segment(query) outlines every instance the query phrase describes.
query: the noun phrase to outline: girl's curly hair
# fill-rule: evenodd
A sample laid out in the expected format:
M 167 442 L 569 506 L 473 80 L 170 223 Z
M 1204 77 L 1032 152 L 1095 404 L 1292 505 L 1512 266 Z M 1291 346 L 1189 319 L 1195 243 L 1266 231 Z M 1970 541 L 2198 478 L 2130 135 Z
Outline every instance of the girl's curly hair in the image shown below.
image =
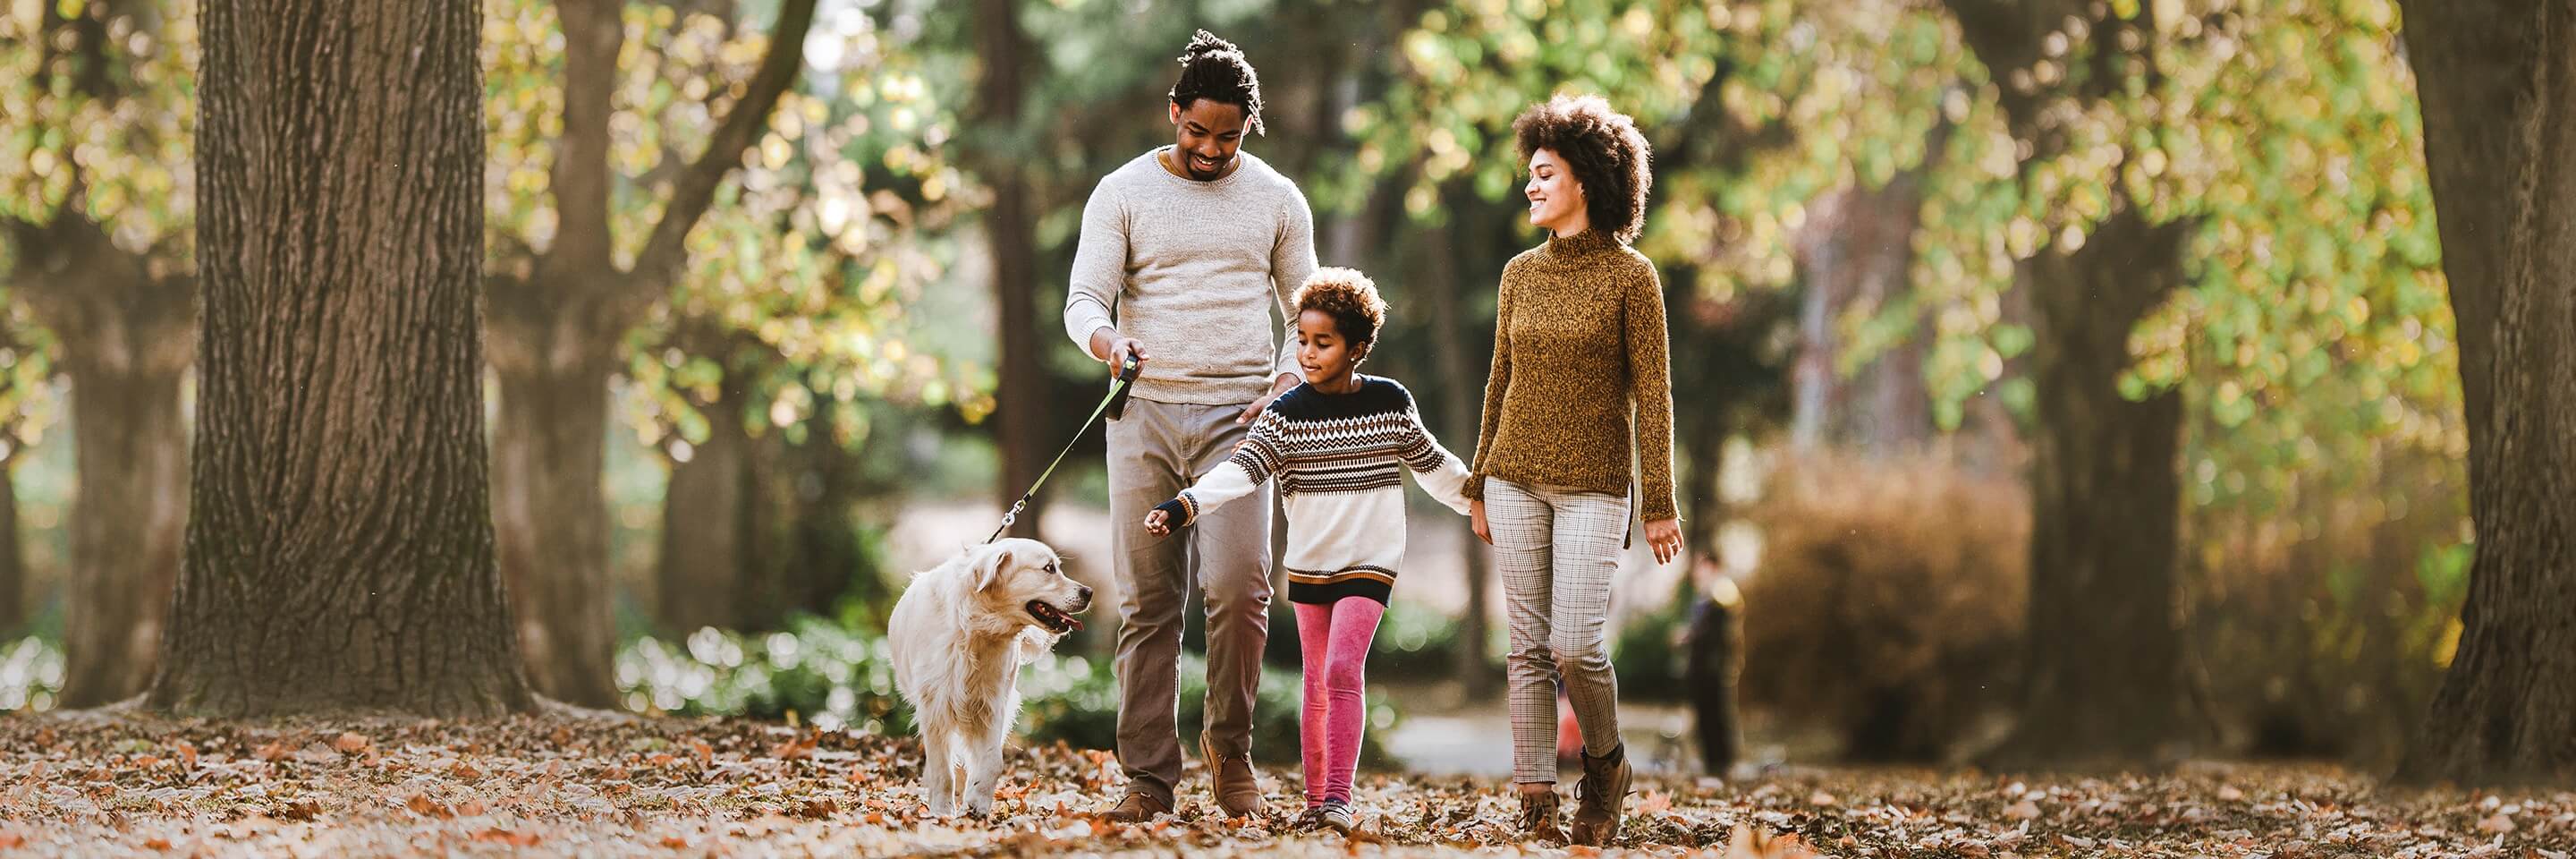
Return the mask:
M 1365 347 L 1372 346 L 1383 324 L 1387 306 L 1372 280 L 1357 270 L 1339 267 L 1318 268 L 1296 291 L 1292 299 L 1298 315 L 1312 309 L 1325 312 L 1335 320 L 1335 327 L 1348 342 Z
M 1261 116 L 1263 102 L 1256 71 L 1238 46 L 1203 29 L 1197 31 L 1178 62 L 1184 67 L 1179 79 L 1169 93 L 1172 103 L 1186 111 L 1194 100 L 1203 98 L 1240 107 L 1244 113 L 1247 133 L 1258 135 L 1264 132 Z
M 1512 124 L 1523 166 L 1541 149 L 1552 150 L 1571 170 L 1584 191 L 1587 214 L 1592 228 L 1608 233 L 1623 243 L 1632 243 L 1641 232 L 1651 183 L 1651 148 L 1632 117 L 1613 110 L 1606 100 L 1596 95 L 1570 96 L 1560 95 L 1526 109 Z

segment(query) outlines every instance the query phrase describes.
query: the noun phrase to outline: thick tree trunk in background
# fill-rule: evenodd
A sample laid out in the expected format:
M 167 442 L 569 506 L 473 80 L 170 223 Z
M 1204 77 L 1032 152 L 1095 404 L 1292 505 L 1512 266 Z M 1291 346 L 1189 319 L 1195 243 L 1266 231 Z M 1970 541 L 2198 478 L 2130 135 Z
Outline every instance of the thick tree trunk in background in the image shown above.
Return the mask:
M 65 671 L 61 705 L 71 708 L 98 706 L 141 694 L 150 682 L 180 561 L 188 504 L 188 437 L 181 413 L 179 368 L 165 367 L 131 374 L 91 372 L 75 376 L 71 397 L 78 490 L 70 511 L 71 566 L 66 575 Z M 181 343 L 191 340 L 186 334 L 171 332 Z
M 2169 757 L 2174 743 L 2192 737 L 2177 605 L 2181 395 L 2171 390 L 2137 403 L 2120 396 L 2116 377 L 2130 365 L 2126 339 L 2140 318 L 2183 282 L 2181 251 L 2187 223 L 2149 224 L 2133 212 L 2120 212 L 2098 225 L 2082 249 L 2070 255 L 2045 247 L 2018 273 L 2036 308 L 2037 427 L 2033 435 L 2031 573 L 2020 725 L 1993 757 L 1999 766 L 2151 760 Z
M 1987 754 L 1990 766 L 2019 767 L 2115 765 L 2166 760 L 2209 732 L 2192 713 L 2178 613 L 2181 398 L 2172 390 L 2135 403 L 2121 397 L 2116 379 L 2130 364 L 2126 341 L 2137 323 L 2185 281 L 2182 248 L 2194 225 L 2184 222 L 2153 223 L 2122 202 L 2071 252 L 2053 242 L 2019 265 L 2014 288 L 2030 305 L 2035 340 L 2028 366 L 2037 399 L 2031 434 L 2031 579 L 2018 724 L 2012 736 Z M 2124 16 L 2115 7 L 2076 0 L 1947 0 L 1967 44 L 1998 81 L 2030 74 L 2071 18 L 2086 21 L 2081 52 L 2090 68 L 2053 86 L 2002 88 L 1995 93 L 2014 138 L 2026 145 L 2022 174 L 2073 146 L 2063 117 L 2104 100 L 2125 98 L 2129 84 L 2156 86 L 2153 58 L 2160 37 L 2151 3 Z
M 1448 416 L 1440 433 L 1444 445 L 1463 456 L 1473 457 L 1480 420 L 1482 387 L 1462 381 L 1478 378 L 1478 356 L 1470 356 L 1465 326 L 1492 324 L 1489 317 L 1469 317 L 1459 297 L 1472 286 L 1463 282 L 1454 261 L 1460 247 L 1448 225 L 1428 228 L 1421 238 L 1426 268 L 1421 291 L 1428 297 L 1438 374 L 1453 383 L 1434 386 L 1441 391 L 1441 407 Z M 1453 527 L 1463 541 L 1461 554 L 1467 586 L 1467 605 L 1459 630 L 1458 670 L 1471 695 L 1482 697 L 1499 690 L 1501 675 L 1490 665 L 1491 615 L 1489 609 L 1492 588 L 1491 549 L 1475 536 L 1470 524 L 1461 522 Z
M 228 717 L 380 708 L 441 717 L 493 716 L 534 706 L 511 645 L 508 603 L 494 562 L 482 417 L 479 309 L 483 153 L 478 8 L 469 2 L 322 3 L 311 0 L 248 0 L 204 9 L 198 229 L 204 293 L 200 406 L 186 557 L 150 705 L 163 710 Z
M 1037 254 L 1032 192 L 1020 163 L 1027 155 L 1017 150 L 1026 88 L 1028 50 L 1014 0 L 980 0 L 975 17 L 977 52 L 984 67 L 977 87 L 984 151 L 977 153 L 978 170 L 993 189 L 994 200 L 984 219 L 990 242 L 1001 354 L 995 428 L 1002 461 L 998 501 L 1006 507 L 1031 488 L 1052 454 L 1047 429 L 1049 385 L 1037 351 L 1055 326 L 1042 327 L 1037 323 L 1035 262 Z M 1037 538 L 1047 495 L 1033 496 L 1008 535 Z
M 630 270 L 620 270 L 611 257 L 608 206 L 616 177 L 609 163 L 611 118 L 625 34 L 618 4 L 609 0 L 558 0 L 565 50 L 562 126 L 548 182 L 561 225 L 544 253 L 521 261 L 523 273 L 491 275 L 491 366 L 501 391 L 494 430 L 492 500 L 501 567 L 518 611 L 519 636 L 532 683 L 546 696 L 596 708 L 616 707 L 604 472 L 609 377 L 619 369 L 619 340 L 669 295 L 687 261 L 685 239 L 767 124 L 778 99 L 798 78 L 816 0 L 785 0 L 761 63 L 698 157 L 669 176 L 669 201 Z
M 527 664 L 528 680 L 549 698 L 598 709 L 617 706 L 613 667 L 615 635 L 608 577 L 608 515 L 603 486 L 608 410 L 607 374 L 597 363 L 583 360 L 551 372 L 533 372 L 499 357 L 507 326 L 496 312 L 492 321 L 499 392 L 492 452 L 491 502 L 500 566 L 512 594 L 519 648 Z M 603 339 L 566 347 L 604 359 L 612 343 Z
M 18 224 L 13 230 L 21 264 L 12 285 L 36 318 L 62 342 L 62 370 L 70 382 L 71 436 L 75 447 L 76 487 L 67 523 L 70 532 L 66 592 L 64 707 L 92 707 L 141 694 L 151 678 L 180 561 L 188 488 L 188 440 L 180 400 L 181 381 L 195 353 L 194 283 L 184 278 L 153 278 L 142 259 L 115 246 L 100 225 L 67 213 L 43 229 Z
M 2576 301 L 2566 280 L 2576 268 L 2576 66 L 2576 9 L 2564 4 L 2456 6 L 2405 3 L 2404 38 L 2419 85 L 2426 154 L 2455 315 L 2469 436 L 2470 505 L 2476 533 L 2473 565 L 2456 656 L 2398 773 L 2403 779 L 2477 784 L 2576 780 L 2576 542 L 2576 351 Z
M 657 579 L 657 614 L 664 629 L 682 635 L 707 626 L 735 629 L 752 629 L 753 616 L 770 588 L 751 546 L 768 538 L 757 529 L 757 510 L 766 504 L 754 475 L 757 451 L 741 417 L 742 393 L 734 389 L 734 374 L 728 373 L 725 398 L 699 406 L 709 425 L 709 435 L 702 444 L 693 445 L 688 460 L 672 464 L 667 486 Z

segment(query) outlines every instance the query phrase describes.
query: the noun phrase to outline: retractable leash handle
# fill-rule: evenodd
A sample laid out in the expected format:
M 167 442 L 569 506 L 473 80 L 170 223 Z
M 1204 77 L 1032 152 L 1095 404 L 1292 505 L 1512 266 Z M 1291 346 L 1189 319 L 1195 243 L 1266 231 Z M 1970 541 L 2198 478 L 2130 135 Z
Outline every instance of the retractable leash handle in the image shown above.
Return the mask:
M 1113 421 L 1121 419 L 1133 387 L 1133 383 L 1140 373 L 1141 365 L 1132 351 L 1123 357 L 1119 373 L 1111 386 L 1111 391 L 1105 413 L 1108 419 Z
M 1124 357 L 1119 374 L 1108 393 L 1074 436 L 1022 496 L 1015 500 L 1003 517 L 999 526 L 985 542 L 994 542 L 1013 525 L 1034 495 L 1083 435 L 1106 413 L 1112 421 L 1118 419 L 1122 414 L 1134 381 L 1140 373 L 1141 364 L 1131 351 Z

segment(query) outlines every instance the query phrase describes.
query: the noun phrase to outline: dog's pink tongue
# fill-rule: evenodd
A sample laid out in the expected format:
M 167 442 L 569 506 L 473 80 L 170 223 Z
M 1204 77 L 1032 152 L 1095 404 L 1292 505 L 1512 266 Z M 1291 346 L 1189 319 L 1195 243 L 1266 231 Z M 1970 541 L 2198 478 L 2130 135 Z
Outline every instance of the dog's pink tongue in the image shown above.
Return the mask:
M 1084 627 L 1083 622 L 1078 618 L 1066 614 L 1065 619 L 1070 625 L 1070 631 L 1081 631 Z

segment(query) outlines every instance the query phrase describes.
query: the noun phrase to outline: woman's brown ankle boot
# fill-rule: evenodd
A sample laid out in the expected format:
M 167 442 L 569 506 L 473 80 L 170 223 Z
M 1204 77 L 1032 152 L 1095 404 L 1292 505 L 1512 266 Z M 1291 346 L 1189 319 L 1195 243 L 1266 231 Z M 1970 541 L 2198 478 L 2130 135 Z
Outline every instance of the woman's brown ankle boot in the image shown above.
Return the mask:
M 1564 842 L 1567 836 L 1559 826 L 1560 798 L 1551 787 L 1544 791 L 1517 791 L 1521 805 L 1519 823 L 1523 838 L 1533 841 Z
M 1616 839 L 1621 826 L 1625 798 L 1630 788 L 1631 770 L 1625 759 L 1623 743 L 1602 757 L 1593 757 L 1587 749 L 1583 757 L 1584 774 L 1578 789 L 1580 803 L 1573 817 L 1570 842 L 1577 845 L 1602 846 Z

